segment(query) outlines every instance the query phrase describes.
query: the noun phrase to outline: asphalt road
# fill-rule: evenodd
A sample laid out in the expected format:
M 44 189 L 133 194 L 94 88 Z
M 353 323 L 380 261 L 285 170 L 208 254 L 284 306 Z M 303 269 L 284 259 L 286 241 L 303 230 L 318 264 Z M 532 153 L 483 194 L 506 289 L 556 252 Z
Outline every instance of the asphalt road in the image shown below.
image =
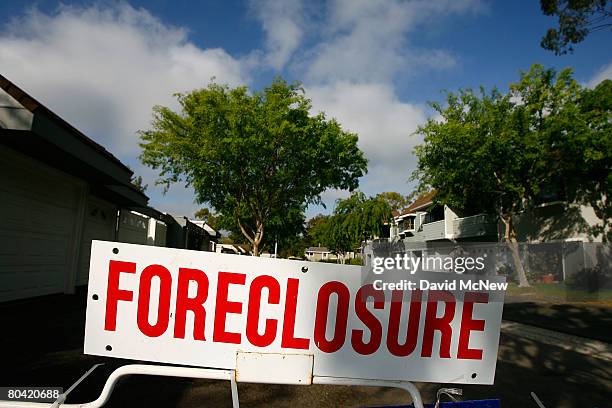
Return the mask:
M 501 337 L 495 384 L 491 386 L 463 386 L 464 399 L 501 398 L 503 407 L 539 407 L 530 395 L 535 392 L 545 407 L 605 408 L 609 406 L 612 399 L 612 356 L 610 344 L 545 330 L 512 322 L 505 322 Z M 67 402 L 86 402 L 96 398 L 109 374 L 117 367 L 131 362 L 83 355 L 82 351 L 84 324 L 84 296 L 61 296 L 30 302 L 0 305 L 0 386 L 49 385 L 67 387 L 96 362 L 106 362 L 105 366 L 98 369 L 72 394 Z M 377 387 L 329 386 L 295 386 L 239 384 L 241 407 L 357 407 L 409 403 L 409 396 L 404 391 Z M 230 382 L 174 378 L 133 376 L 121 381 L 112 395 L 108 407 L 231 407 Z M 433 401 L 436 391 L 444 384 L 417 384 L 426 402 Z

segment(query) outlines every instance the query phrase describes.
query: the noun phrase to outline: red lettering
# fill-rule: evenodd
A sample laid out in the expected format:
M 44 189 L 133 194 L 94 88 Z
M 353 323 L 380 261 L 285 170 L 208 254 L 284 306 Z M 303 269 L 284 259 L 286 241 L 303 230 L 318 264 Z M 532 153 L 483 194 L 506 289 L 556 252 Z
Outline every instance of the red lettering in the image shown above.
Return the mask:
M 403 303 L 403 291 L 398 290 L 394 290 L 392 294 L 392 300 L 390 309 L 389 326 L 387 338 L 387 348 L 393 355 L 401 357 L 410 355 L 414 350 L 416 346 L 419 328 L 419 322 L 421 310 L 422 290 L 416 290 L 412 292 L 407 326 L 406 339 L 404 344 L 399 344 L 399 333 Z
M 127 262 L 111 260 L 109 263 L 109 269 L 107 289 L 107 294 L 105 320 L 105 330 L 110 331 L 116 331 L 116 321 L 118 301 L 133 301 L 133 294 L 131 291 L 119 289 L 119 277 L 121 273 L 136 273 L 136 264 L 132 262 Z
M 145 268 L 141 274 L 140 279 L 137 318 L 137 324 L 142 333 L 149 337 L 157 337 L 163 334 L 167 329 L 169 322 L 169 314 L 171 291 L 171 284 L 172 280 L 170 272 L 164 267 L 160 265 L 150 265 Z M 160 287 L 157 317 L 157 322 L 152 326 L 148 320 L 149 316 L 150 296 L 152 278 L 156 276 L 160 281 Z
M 206 312 L 203 304 L 206 300 L 208 295 L 209 283 L 208 276 L 202 271 L 197 269 L 181 268 L 179 270 L 174 331 L 174 337 L 184 339 L 185 337 L 185 330 L 187 310 L 193 312 L 194 318 L 194 322 L 193 339 L 205 341 L 205 324 Z M 196 295 L 192 298 L 189 297 L 189 288 L 190 282 L 196 282 Z
M 321 351 L 329 353 L 334 352 L 340 349 L 345 342 L 348 315 L 350 295 L 348 289 L 343 283 L 336 281 L 330 281 L 323 285 L 319 290 L 317 302 L 314 332 L 314 342 Z M 337 306 L 334 333 L 332 339 L 328 341 L 326 335 L 330 298 L 332 293 L 337 294 Z
M 264 347 L 269 345 L 275 340 L 278 321 L 275 319 L 266 319 L 264 332 L 261 336 L 258 331 L 258 326 L 260 314 L 260 307 L 263 287 L 268 289 L 268 304 L 278 304 L 280 301 L 280 286 L 277 280 L 270 276 L 264 275 L 254 279 L 251 284 L 249 294 L 249 300 L 247 318 L 246 333 L 247 337 L 251 344 L 260 347 Z
M 287 281 L 287 290 L 283 323 L 283 327 L 281 347 L 285 348 L 302 349 L 308 349 L 310 340 L 306 338 L 296 338 L 294 334 L 295 328 L 296 314 L 299 280 L 295 278 L 289 278 Z
M 245 274 L 225 272 L 219 272 L 218 277 L 215 318 L 214 323 L 213 341 L 218 342 L 239 344 L 241 340 L 241 333 L 226 332 L 226 319 L 228 313 L 239 314 L 242 312 L 242 302 L 228 301 L 228 288 L 230 284 L 244 285 L 246 278 Z
M 441 334 L 440 345 L 440 358 L 450 358 L 450 346 L 452 334 L 452 329 L 450 325 L 455 313 L 455 298 L 449 291 L 429 291 L 423 336 L 422 357 L 431 357 L 433 345 L 434 332 L 438 330 Z M 439 318 L 436 316 L 437 312 L 437 306 L 440 301 L 445 302 L 445 307 L 443 315 Z
M 382 326 L 376 316 L 369 311 L 367 307 L 367 302 L 369 298 L 374 298 L 373 308 L 378 309 L 383 309 L 385 299 L 384 292 L 375 290 L 372 284 L 360 288 L 356 294 L 355 303 L 355 312 L 358 318 L 363 322 L 370 332 L 370 338 L 367 344 L 364 341 L 364 330 L 356 329 L 352 331 L 351 339 L 352 347 L 358 354 L 367 355 L 374 353 L 380 347 L 382 336 Z
M 464 296 L 462 315 L 460 332 L 457 358 L 462 359 L 482 359 L 483 350 L 479 349 L 470 349 L 469 345 L 470 331 L 484 331 L 485 321 L 478 319 L 472 319 L 473 307 L 474 303 L 488 303 L 489 296 L 488 293 L 472 292 L 466 292 Z

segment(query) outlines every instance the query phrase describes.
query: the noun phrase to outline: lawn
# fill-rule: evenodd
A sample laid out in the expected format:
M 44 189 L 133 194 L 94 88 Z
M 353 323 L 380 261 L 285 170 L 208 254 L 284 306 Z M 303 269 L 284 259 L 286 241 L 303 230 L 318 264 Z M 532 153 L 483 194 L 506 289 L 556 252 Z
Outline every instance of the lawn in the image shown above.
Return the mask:
M 596 303 L 602 306 L 608 305 L 612 308 L 612 289 L 604 289 L 592 292 L 571 288 L 562 283 L 533 283 L 531 287 L 519 288 L 515 283 L 510 283 L 506 292 L 506 303 L 521 302 L 539 302 L 562 303 L 581 303 L 583 302 Z

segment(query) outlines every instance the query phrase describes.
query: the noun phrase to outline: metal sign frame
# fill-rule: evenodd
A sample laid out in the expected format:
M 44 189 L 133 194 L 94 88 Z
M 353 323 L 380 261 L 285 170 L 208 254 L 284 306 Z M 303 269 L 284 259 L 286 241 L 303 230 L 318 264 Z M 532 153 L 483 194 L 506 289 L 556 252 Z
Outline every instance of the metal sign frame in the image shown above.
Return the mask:
M 183 367 L 155 365 L 129 364 L 118 368 L 109 376 L 100 394 L 96 400 L 87 403 L 71 404 L 63 404 L 69 393 L 88 375 L 99 365 L 94 366 L 52 404 L 31 402 L 23 402 L 0 400 L 0 408 L 46 408 L 50 407 L 83 408 L 96 408 L 104 406 L 108 401 L 113 390 L 120 378 L 132 375 L 144 375 L 223 380 L 230 381 L 233 408 L 239 408 L 239 401 L 236 377 L 237 377 L 237 370 L 230 370 Z M 311 384 L 342 385 L 353 385 L 387 387 L 399 388 L 407 391 L 410 395 L 415 408 L 424 408 L 421 396 L 415 385 L 407 381 L 387 381 L 383 380 L 313 376 Z

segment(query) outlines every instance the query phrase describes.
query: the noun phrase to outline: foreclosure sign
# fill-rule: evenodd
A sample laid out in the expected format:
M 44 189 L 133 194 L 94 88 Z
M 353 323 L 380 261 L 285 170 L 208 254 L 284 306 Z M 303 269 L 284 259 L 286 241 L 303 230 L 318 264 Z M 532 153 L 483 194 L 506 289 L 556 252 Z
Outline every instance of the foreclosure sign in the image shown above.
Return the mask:
M 224 369 L 236 369 L 239 353 L 310 356 L 312 376 L 482 384 L 493 384 L 502 311 L 503 293 L 483 290 L 466 291 L 440 290 L 376 290 L 372 284 L 364 283 L 360 267 L 251 257 L 108 242 L 93 241 L 91 257 L 85 340 L 85 353 L 104 356 Z M 434 281 L 445 274 L 432 273 Z M 290 365 L 279 369 L 292 371 Z

